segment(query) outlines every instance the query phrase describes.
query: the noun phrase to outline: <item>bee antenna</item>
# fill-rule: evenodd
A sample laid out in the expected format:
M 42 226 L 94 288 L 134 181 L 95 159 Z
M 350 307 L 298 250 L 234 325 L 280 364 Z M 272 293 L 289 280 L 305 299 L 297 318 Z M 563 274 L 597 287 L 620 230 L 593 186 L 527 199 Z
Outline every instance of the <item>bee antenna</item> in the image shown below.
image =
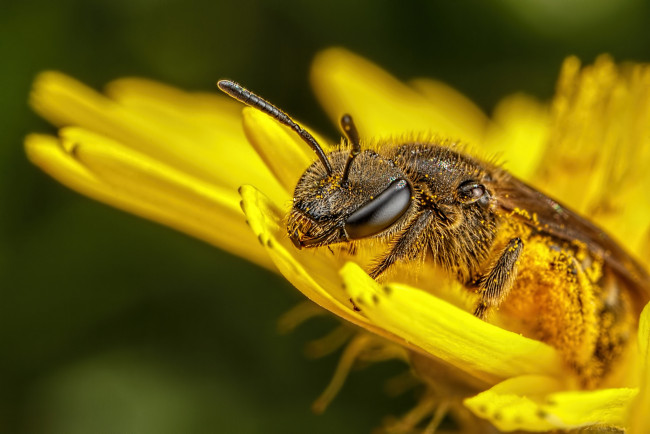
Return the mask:
M 347 181 L 352 161 L 361 151 L 361 149 L 358 131 L 353 121 L 352 117 L 348 114 L 344 114 L 341 118 L 340 123 L 342 129 L 348 141 L 352 146 L 348 159 L 345 166 L 342 178 L 343 182 Z
M 284 112 L 269 102 L 235 82 L 228 80 L 219 80 L 217 84 L 220 90 L 237 100 L 247 105 L 257 109 L 294 130 L 300 137 L 304 141 L 311 147 L 325 167 L 328 175 L 332 175 L 332 168 L 322 148 L 311 134 L 304 129 L 294 121 Z

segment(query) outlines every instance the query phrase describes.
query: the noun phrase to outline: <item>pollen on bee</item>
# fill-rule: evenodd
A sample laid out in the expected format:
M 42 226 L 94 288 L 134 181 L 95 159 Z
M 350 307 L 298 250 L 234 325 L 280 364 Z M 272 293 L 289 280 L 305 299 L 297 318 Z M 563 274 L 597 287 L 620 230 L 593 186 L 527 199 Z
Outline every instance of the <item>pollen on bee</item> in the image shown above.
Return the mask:
M 532 218 L 527 210 L 516 207 L 515 207 L 512 212 L 512 214 L 520 215 L 521 216 L 529 220 Z
M 564 359 L 577 373 L 586 386 L 594 386 L 607 370 L 607 362 L 590 356 L 598 345 L 615 345 L 611 351 L 617 351 L 615 331 L 604 331 L 609 329 L 602 324 L 603 318 L 598 316 L 599 306 L 602 306 L 597 282 L 602 278 L 603 259 L 595 258 L 585 262 L 578 259 L 576 249 L 566 246 L 557 246 L 556 242 L 547 236 L 536 235 L 527 239 L 526 246 L 517 262 L 518 268 L 517 280 L 507 303 L 502 306 L 511 316 L 519 318 L 522 322 L 522 330 L 527 330 L 524 335 L 540 338 L 545 342 L 559 349 Z

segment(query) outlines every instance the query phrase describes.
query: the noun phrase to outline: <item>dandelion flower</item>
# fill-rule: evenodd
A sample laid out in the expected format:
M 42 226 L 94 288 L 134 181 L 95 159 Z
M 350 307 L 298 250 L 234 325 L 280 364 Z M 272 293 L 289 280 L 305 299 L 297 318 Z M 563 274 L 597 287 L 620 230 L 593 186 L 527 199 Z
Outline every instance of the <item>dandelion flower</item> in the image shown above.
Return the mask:
M 502 431 L 542 431 L 591 427 L 648 432 L 650 425 L 646 412 L 650 405 L 650 306 L 628 321 L 630 335 L 625 348 L 598 381 L 586 384 L 567 363 L 563 347 L 554 340 L 521 335 L 509 328 L 507 308 L 486 323 L 470 313 L 473 300 L 459 282 L 439 275 L 427 267 L 403 264 L 380 284 L 363 271 L 363 254 L 333 253 L 328 248 L 297 250 L 286 234 L 286 219 L 296 182 L 315 157 L 294 132 L 252 108 L 245 108 L 224 96 L 185 92 L 143 79 L 120 79 L 109 84 L 103 95 L 62 74 L 45 71 L 36 80 L 29 100 L 36 111 L 59 128 L 58 136 L 31 134 L 25 139 L 28 156 L 38 166 L 65 185 L 95 199 L 174 228 L 282 274 L 308 298 L 358 330 L 345 349 L 333 380 L 314 408 L 321 411 L 339 388 L 355 359 L 379 360 L 396 357 L 408 362 L 425 389 L 416 408 L 388 427 L 396 432 L 433 431 L 448 413 L 460 429 L 494 427 Z M 575 57 L 565 60 L 553 102 L 549 107 L 521 94 L 501 100 L 490 119 L 460 93 L 437 81 L 422 78 L 405 85 L 366 60 L 339 48 L 319 53 L 312 68 L 312 82 L 318 98 L 335 123 L 343 113 L 353 113 L 362 139 L 376 143 L 415 137 L 442 137 L 471 144 L 481 158 L 500 158 L 505 169 L 596 222 L 638 258 L 647 258 L 650 251 L 650 173 L 645 166 L 650 160 L 650 66 L 635 64 L 617 66 L 607 57 L 600 57 L 593 66 L 582 67 Z M 306 311 L 299 309 L 283 319 L 286 328 L 299 321 Z M 350 333 L 337 333 L 330 340 L 342 342 Z M 335 149 L 326 139 L 315 137 L 329 151 Z

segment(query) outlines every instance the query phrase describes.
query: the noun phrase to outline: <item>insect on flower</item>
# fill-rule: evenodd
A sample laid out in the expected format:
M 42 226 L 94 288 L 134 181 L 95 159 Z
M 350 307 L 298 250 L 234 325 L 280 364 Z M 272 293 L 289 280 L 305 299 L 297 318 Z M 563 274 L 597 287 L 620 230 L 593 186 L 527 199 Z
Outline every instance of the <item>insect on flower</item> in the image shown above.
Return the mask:
M 645 270 L 601 229 L 563 205 L 516 178 L 498 165 L 469 156 L 460 146 L 448 141 L 386 141 L 364 150 L 351 115 L 342 115 L 341 126 L 347 139 L 339 150 L 326 153 L 314 138 L 280 109 L 232 81 L 223 80 L 218 83 L 220 89 L 234 98 L 267 114 L 295 131 L 316 153 L 319 159 L 306 169 L 296 186 L 287 225 L 288 236 L 297 248 L 349 244 L 351 250 L 370 237 L 383 243 L 385 251 L 374 260 L 367 273 L 378 280 L 395 264 L 402 261 L 425 260 L 457 280 L 477 296 L 473 314 L 486 321 L 497 308 L 507 314 L 515 330 L 548 343 L 559 349 L 568 365 L 576 371 L 584 386 L 593 388 L 606 376 L 613 361 L 620 356 L 635 328 L 637 315 L 650 297 L 650 278 Z

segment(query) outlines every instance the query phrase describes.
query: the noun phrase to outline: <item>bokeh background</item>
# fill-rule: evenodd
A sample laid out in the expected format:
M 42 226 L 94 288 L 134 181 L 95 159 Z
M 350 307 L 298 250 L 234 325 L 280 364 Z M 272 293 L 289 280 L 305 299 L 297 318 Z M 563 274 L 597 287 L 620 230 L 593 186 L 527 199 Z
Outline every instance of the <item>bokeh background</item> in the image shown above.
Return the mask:
M 369 58 L 403 79 L 424 75 L 442 79 L 462 90 L 488 112 L 501 96 L 520 90 L 548 101 L 563 57 L 574 53 L 588 63 L 600 53 L 609 52 L 618 60 L 650 61 L 649 1 L 550 0 L 381 1 L 374 0 L 317 2 L 244 0 L 232 1 L 184 0 L 3 0 L 0 18 L 0 417 L 0 433 L 86 434 L 103 433 L 368 433 L 387 415 L 404 413 L 415 400 L 412 392 L 396 398 L 385 395 L 383 382 L 406 368 L 398 362 L 373 365 L 353 373 L 341 393 L 324 415 L 314 415 L 309 407 L 330 379 L 339 354 L 312 361 L 302 354 L 305 343 L 328 332 L 338 323 L 332 318 L 316 318 L 290 335 L 277 334 L 277 317 L 301 300 L 301 295 L 277 276 L 188 237 L 93 202 L 62 187 L 27 162 L 22 149 L 22 139 L 29 131 L 54 132 L 53 128 L 33 114 L 26 104 L 30 81 L 44 69 L 59 69 L 97 88 L 118 76 L 144 76 L 190 90 L 215 91 L 214 81 L 224 76 L 237 79 L 330 137 L 339 136 L 334 126 L 328 124 L 308 86 L 308 68 L 315 52 L 338 44 Z

